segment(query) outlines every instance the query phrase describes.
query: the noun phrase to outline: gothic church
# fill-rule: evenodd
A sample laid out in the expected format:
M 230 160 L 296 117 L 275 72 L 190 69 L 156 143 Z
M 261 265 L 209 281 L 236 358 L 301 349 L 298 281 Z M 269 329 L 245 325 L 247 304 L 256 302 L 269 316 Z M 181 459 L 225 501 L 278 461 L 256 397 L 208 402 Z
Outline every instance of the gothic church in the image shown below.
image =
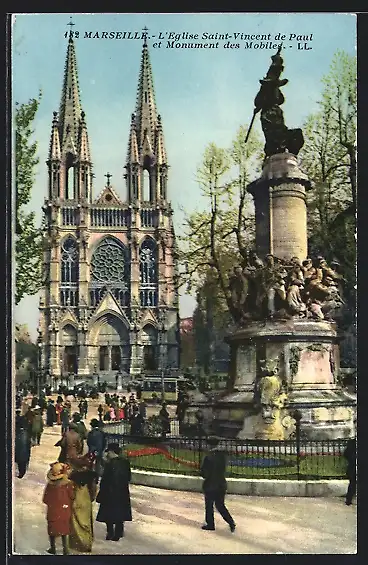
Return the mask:
M 93 167 L 88 138 L 86 116 L 81 106 L 74 40 L 69 37 L 60 110 L 53 116 L 49 156 L 47 163 L 49 174 L 48 196 L 43 207 L 46 233 L 45 260 L 46 281 L 40 300 L 39 344 L 41 351 L 41 363 L 50 384 L 77 376 L 82 380 L 94 374 L 111 383 L 117 372 L 137 375 L 177 369 L 179 365 L 179 310 L 177 280 L 178 271 L 173 216 L 167 190 L 168 166 L 161 119 L 156 107 L 152 72 L 146 38 L 143 45 L 135 112 L 131 116 L 129 141 L 125 169 L 127 201 L 123 202 L 111 185 L 109 173 L 104 189 L 97 197 L 93 196 Z

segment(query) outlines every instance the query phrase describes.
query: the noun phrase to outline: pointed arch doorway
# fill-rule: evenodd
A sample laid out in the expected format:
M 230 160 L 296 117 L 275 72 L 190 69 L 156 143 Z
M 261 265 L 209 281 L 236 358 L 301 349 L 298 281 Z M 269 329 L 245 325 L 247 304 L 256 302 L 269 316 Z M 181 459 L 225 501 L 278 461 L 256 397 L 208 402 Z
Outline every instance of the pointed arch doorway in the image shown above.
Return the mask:
M 117 317 L 111 314 L 107 314 L 97 321 L 91 332 L 91 338 L 95 353 L 95 364 L 99 372 L 107 375 L 115 375 L 117 371 L 124 371 L 128 372 L 130 368 L 130 352 L 129 333 L 124 323 Z

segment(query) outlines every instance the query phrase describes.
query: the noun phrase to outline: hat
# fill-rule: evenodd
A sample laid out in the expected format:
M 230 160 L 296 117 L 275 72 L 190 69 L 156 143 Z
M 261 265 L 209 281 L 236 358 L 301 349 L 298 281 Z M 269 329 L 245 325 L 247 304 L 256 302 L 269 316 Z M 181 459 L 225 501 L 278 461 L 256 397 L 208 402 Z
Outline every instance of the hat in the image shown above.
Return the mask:
M 34 409 L 32 410 L 36 410 L 41 408 L 38 404 L 32 408 Z
M 63 478 L 67 478 L 67 474 L 70 469 L 69 465 L 63 463 L 57 462 L 50 464 L 50 469 L 47 474 L 47 479 L 51 481 L 55 481 Z
M 209 445 L 214 447 L 218 445 L 220 440 L 217 437 L 213 436 L 209 436 L 207 439 L 208 446 Z
M 81 418 L 81 415 L 79 413 L 75 412 L 72 417 L 75 422 L 80 422 Z
M 95 418 L 93 418 L 90 423 L 90 425 L 94 428 L 99 427 L 100 425 L 99 421 Z
M 107 446 L 106 450 L 109 451 L 111 451 L 119 455 L 121 451 L 121 449 L 118 443 L 109 443 Z

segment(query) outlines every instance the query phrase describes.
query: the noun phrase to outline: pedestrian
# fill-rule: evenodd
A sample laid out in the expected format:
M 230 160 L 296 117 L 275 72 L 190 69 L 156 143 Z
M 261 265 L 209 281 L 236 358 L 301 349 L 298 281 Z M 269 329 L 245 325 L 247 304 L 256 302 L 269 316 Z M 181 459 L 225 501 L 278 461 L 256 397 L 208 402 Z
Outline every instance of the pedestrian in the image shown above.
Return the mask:
M 76 429 L 80 436 L 81 440 L 82 447 L 81 448 L 81 454 L 83 453 L 84 447 L 84 442 L 87 438 L 88 433 L 85 425 L 81 418 L 80 414 L 76 412 L 76 413 L 73 414 L 72 421 L 76 425 Z
M 170 433 L 170 416 L 168 411 L 167 408 L 166 402 L 163 402 L 162 405 L 161 409 L 159 413 L 159 417 L 161 422 L 162 430 L 162 435 L 165 439 L 166 435 L 166 434 Z
M 95 469 L 98 475 L 102 477 L 103 467 L 103 456 L 106 445 L 106 437 L 101 427 L 101 423 L 95 418 L 90 421 L 91 430 L 88 434 L 87 438 L 88 452 L 94 454 L 95 458 Z
M 61 430 L 62 434 L 66 432 L 69 426 L 70 417 L 70 413 L 67 407 L 68 406 L 62 406 L 62 409 L 60 415 L 60 422 L 62 427 Z
M 87 418 L 88 408 L 88 402 L 86 398 L 83 402 L 83 410 L 84 418 Z
M 51 399 L 49 399 L 46 412 L 46 424 L 47 426 L 52 427 L 56 421 L 56 412 L 54 404 L 54 401 Z
M 36 405 L 33 410 L 34 413 L 32 421 L 31 433 L 32 439 L 32 444 L 35 445 L 40 445 L 40 442 L 44 427 L 43 420 L 40 407 L 39 405 Z
M 25 417 L 21 415 L 21 410 L 16 410 L 15 431 L 15 461 L 18 467 L 18 478 L 22 478 L 26 473 L 29 463 L 31 451 L 31 436 L 30 436 L 28 423 Z
M 93 506 L 92 504 L 96 497 L 98 476 L 92 469 L 93 461 L 93 454 L 87 454 L 75 461 L 75 468 L 68 477 L 74 483 L 74 497 L 72 505 L 70 543 L 70 548 L 82 552 L 91 552 L 94 537 L 93 532 Z
M 22 401 L 21 409 L 22 411 L 21 415 L 24 416 L 27 414 L 30 407 L 28 403 L 26 398 L 25 397 Z
M 214 513 L 214 505 L 224 520 L 228 523 L 231 532 L 235 531 L 236 526 L 233 519 L 225 505 L 225 498 L 227 487 L 225 475 L 226 469 L 226 454 L 218 448 L 219 442 L 217 438 L 211 437 L 207 440 L 211 449 L 204 459 L 201 468 L 201 475 L 204 479 L 203 485 L 203 489 L 205 500 L 205 523 L 202 527 L 203 530 L 215 530 Z
M 82 416 L 80 417 L 83 417 L 84 411 L 84 403 L 83 399 L 81 399 L 78 405 L 80 415 Z
M 347 445 L 343 454 L 347 462 L 347 469 L 346 473 L 349 480 L 348 488 L 345 499 L 345 505 L 352 505 L 352 501 L 356 494 L 356 438 L 352 438 L 348 440 Z
M 99 420 L 102 422 L 103 416 L 103 410 L 104 412 L 102 405 L 103 404 L 99 404 L 98 409 Z
M 111 421 L 115 421 L 116 416 L 114 407 L 112 405 L 110 408 L 110 419 Z
M 62 540 L 63 555 L 69 555 L 68 538 L 70 531 L 72 506 L 72 502 L 74 497 L 74 489 L 73 484 L 68 477 L 68 466 L 62 463 L 57 462 L 50 464 L 50 469 L 47 475 L 48 482 L 45 488 L 43 496 L 43 503 L 47 505 L 47 518 L 48 532 L 50 543 L 50 548 L 46 551 L 51 554 L 56 555 L 56 538 L 61 536 Z
M 30 405 L 28 407 L 26 414 L 25 412 L 25 417 L 27 421 L 28 426 L 30 435 L 32 435 L 32 424 L 34 416 L 34 412 Z
M 138 406 L 134 406 L 132 415 L 130 418 L 130 424 L 131 426 L 130 431 L 130 435 L 134 436 L 135 435 L 142 435 L 143 419 L 139 411 L 139 410 Z
M 147 405 L 144 399 L 141 399 L 139 403 L 139 411 L 141 415 L 143 420 L 145 420 L 147 415 Z
M 39 401 L 37 396 L 33 396 L 32 400 L 31 401 L 31 408 L 34 408 L 39 405 Z
M 62 425 L 61 416 L 63 408 L 62 399 L 62 397 L 58 396 L 57 401 L 55 406 L 56 416 L 57 420 L 56 421 L 57 425 Z
M 106 523 L 107 531 L 106 536 L 106 540 L 119 541 L 124 535 L 124 522 L 128 521 L 132 521 L 132 514 L 129 487 L 129 483 L 131 479 L 131 470 L 129 460 L 121 455 L 121 450 L 118 444 L 111 443 L 107 447 L 107 460 L 101 480 L 100 487 L 96 500 L 100 505 L 96 519 L 97 521 Z
M 70 422 L 68 429 L 63 435 L 60 441 L 54 445 L 61 447 L 59 458 L 59 462 L 68 463 L 71 467 L 74 462 L 82 453 L 82 444 L 80 436 L 77 430 L 77 426 L 74 422 Z

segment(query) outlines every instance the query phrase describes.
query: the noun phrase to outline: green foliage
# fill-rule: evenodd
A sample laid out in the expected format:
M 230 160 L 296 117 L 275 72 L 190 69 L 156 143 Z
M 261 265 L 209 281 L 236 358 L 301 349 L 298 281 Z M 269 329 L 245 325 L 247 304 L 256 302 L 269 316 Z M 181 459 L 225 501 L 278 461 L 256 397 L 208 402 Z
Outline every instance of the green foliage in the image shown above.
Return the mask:
M 15 243 L 16 259 L 16 305 L 26 295 L 36 294 L 42 285 L 42 255 L 43 251 L 41 230 L 35 227 L 35 212 L 28 212 L 26 208 L 31 199 L 31 193 L 35 180 L 35 168 L 39 161 L 37 154 L 37 142 L 32 141 L 33 131 L 32 126 L 40 101 L 40 95 L 38 99 L 32 99 L 23 104 L 16 103 L 15 114 L 15 179 L 16 201 L 16 239 Z
M 260 167 L 260 158 L 261 144 L 256 133 L 252 132 L 246 145 L 244 143 L 247 127 L 243 126 L 239 130 L 231 148 L 227 149 L 220 148 L 212 143 L 205 150 L 202 163 L 197 172 L 198 184 L 206 202 L 204 209 L 187 215 L 184 221 L 186 232 L 179 240 L 180 248 L 179 256 L 181 264 L 185 266 L 185 272 L 181 272 L 181 283 L 187 283 L 188 292 L 200 289 L 209 278 L 215 285 L 219 284 L 222 298 L 226 303 L 228 275 L 234 265 L 239 263 L 246 248 L 254 239 L 254 220 L 252 212 L 252 199 L 245 189 L 252 175 L 256 175 Z
M 159 416 L 155 415 L 153 415 L 149 417 L 145 423 L 145 434 L 149 436 L 154 436 L 163 434 L 162 433 L 163 428 L 162 426 L 162 422 Z
M 28 360 L 29 365 L 27 366 L 31 369 L 37 370 L 38 364 L 38 348 L 36 344 L 20 340 L 16 342 L 16 368 L 18 369 L 21 367 L 25 360 Z
M 323 254 L 329 260 L 337 258 L 341 265 L 341 269 L 347 281 L 347 291 L 348 299 L 352 299 L 354 295 L 356 252 L 355 236 L 356 190 L 356 137 L 357 115 L 356 76 L 356 58 L 341 51 L 337 51 L 332 62 L 329 74 L 322 79 L 323 88 L 319 111 L 308 118 L 303 128 L 305 143 L 300 155 L 302 167 L 314 184 L 314 189 L 307 194 L 309 242 L 310 254 Z

